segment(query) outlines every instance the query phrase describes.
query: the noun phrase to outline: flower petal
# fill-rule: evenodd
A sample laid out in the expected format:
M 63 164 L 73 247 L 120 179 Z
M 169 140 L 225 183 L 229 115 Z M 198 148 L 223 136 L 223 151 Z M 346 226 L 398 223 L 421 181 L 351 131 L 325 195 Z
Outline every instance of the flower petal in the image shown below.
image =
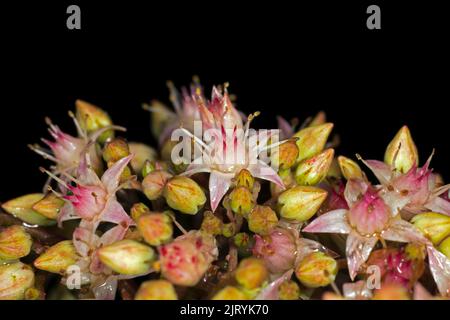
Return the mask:
M 381 161 L 375 160 L 366 160 L 360 159 L 373 173 L 379 181 L 380 183 L 384 185 L 388 185 L 391 178 L 392 172 L 390 166 Z
M 352 207 L 354 203 L 358 201 L 361 195 L 362 195 L 366 192 L 368 187 L 368 183 L 366 181 L 359 179 L 351 179 L 347 181 L 344 192 L 344 196 L 346 200 L 349 207 Z
M 92 168 L 91 165 L 91 161 L 89 155 L 86 153 L 85 155 L 80 157 L 80 161 L 79 165 L 77 169 L 77 176 L 78 180 L 82 182 L 85 185 L 97 185 L 95 186 L 101 185 L 101 182 L 98 176 Z
M 100 214 L 97 224 L 101 222 L 109 222 L 117 224 L 121 226 L 126 229 L 131 225 L 136 225 L 132 219 L 126 212 L 120 203 L 116 199 L 115 197 L 110 197 L 107 202 L 104 209 Z
M 209 178 L 210 203 L 212 211 L 214 212 L 218 206 L 223 197 L 228 190 L 231 184 L 232 176 L 219 173 L 215 171 L 212 171 Z
M 98 247 L 99 245 L 99 247 L 108 245 L 123 239 L 128 229 L 121 226 L 122 225 L 118 225 L 106 231 L 101 237 L 100 236 Z
M 286 272 L 281 276 L 272 282 L 268 284 L 265 288 L 263 288 L 260 292 L 255 298 L 255 300 L 277 300 L 279 299 L 278 294 L 278 289 L 281 284 L 285 281 L 290 279 L 293 273 L 292 269 Z
M 357 232 L 353 231 L 348 234 L 346 245 L 346 250 L 347 262 L 350 276 L 353 281 L 361 266 L 368 258 L 373 248 L 378 240 L 376 237 L 366 237 L 359 235 Z
M 439 291 L 443 296 L 450 297 L 450 260 L 445 255 L 434 248 L 432 244 L 428 244 L 427 247 L 428 258 L 429 262 L 430 270 L 437 285 Z
M 388 228 L 382 232 L 381 236 L 385 239 L 390 241 L 403 242 L 412 242 L 427 243 L 427 240 L 415 226 L 408 222 L 399 218 L 397 219 L 393 219 L 390 224 Z
M 98 237 L 89 230 L 85 228 L 81 227 L 79 227 L 74 230 L 73 237 L 73 243 L 78 253 L 83 257 L 87 257 L 91 248 L 91 246 L 94 246 L 98 239 Z
M 366 284 L 366 281 L 361 280 L 353 283 L 345 283 L 342 288 L 344 297 L 347 299 L 358 300 L 366 299 L 370 299 L 372 297 L 372 293 L 370 289 L 369 290 Z
M 57 219 L 59 228 L 62 228 L 62 223 L 65 221 L 69 220 L 80 219 L 80 217 L 76 214 L 72 204 L 70 202 L 66 202 L 60 210 L 60 212 Z
M 125 168 L 131 160 L 133 156 L 134 155 L 130 155 L 128 156 L 123 158 L 119 160 L 110 168 L 104 173 L 101 179 L 102 182 L 104 186 L 108 192 L 110 194 L 115 192 L 119 184 L 121 174 Z
M 248 169 L 253 176 L 261 179 L 270 181 L 274 183 L 283 189 L 285 188 L 284 184 L 281 178 L 279 177 L 277 172 L 271 167 L 265 163 L 258 159 L 258 163 L 254 165 L 249 165 Z
M 430 210 L 434 212 L 441 213 L 450 216 L 450 202 L 443 198 L 439 197 L 434 197 L 425 204 L 425 207 Z
M 116 294 L 118 281 L 117 280 L 117 276 L 111 275 L 104 281 L 96 285 L 92 288 L 93 294 L 94 292 L 95 299 L 100 300 L 114 300 Z
M 306 232 L 315 233 L 341 233 L 343 234 L 350 233 L 351 228 L 347 222 L 346 217 L 348 210 L 342 209 L 337 209 L 324 214 L 312 221 L 309 225 L 305 227 L 302 231 Z
M 414 294 L 413 299 L 416 300 L 433 300 L 433 296 L 419 283 L 421 282 L 417 282 L 414 287 Z

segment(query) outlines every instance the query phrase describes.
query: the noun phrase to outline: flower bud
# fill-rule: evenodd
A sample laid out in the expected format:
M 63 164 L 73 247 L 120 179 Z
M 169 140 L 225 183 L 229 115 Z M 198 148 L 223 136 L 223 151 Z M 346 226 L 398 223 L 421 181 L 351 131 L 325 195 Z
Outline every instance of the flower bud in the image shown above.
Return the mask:
M 296 181 L 299 185 L 315 185 L 321 182 L 326 176 L 333 160 L 334 153 L 334 149 L 328 149 L 310 158 L 300 162 L 296 169 L 295 173 L 295 177 Z
M 327 197 L 327 193 L 325 190 L 315 187 L 301 186 L 297 186 L 283 192 L 278 198 L 278 206 L 281 217 L 292 220 L 303 222 L 311 218 L 315 214 Z
M 60 210 L 65 203 L 65 201 L 61 198 L 57 196 L 53 193 L 48 193 L 43 199 L 35 203 L 32 207 L 32 209 L 46 218 L 55 220 L 58 217 Z
M 173 285 L 168 281 L 162 279 L 158 280 L 152 280 L 143 282 L 140 287 L 135 296 L 135 300 L 178 300 L 177 295 Z
M 298 300 L 300 297 L 300 289 L 298 285 L 295 281 L 290 280 L 286 280 L 279 286 L 278 291 L 279 299 L 282 300 Z
M 336 275 L 338 271 L 338 267 L 337 263 L 334 259 L 322 252 L 318 251 L 309 254 L 299 263 L 295 270 L 295 274 L 302 284 L 310 288 L 314 288 L 327 286 L 333 282 L 334 282 Z
M 151 214 L 146 214 L 140 217 L 137 221 L 137 226 L 145 241 L 149 244 L 153 246 L 158 246 L 165 243 L 169 242 L 172 238 L 173 232 L 172 221 L 170 217 L 166 214 L 162 213 L 153 213 Z
M 330 178 L 333 179 L 338 180 L 342 178 L 342 173 L 337 159 L 335 157 L 332 161 L 330 166 L 328 170 L 326 178 Z
M 239 289 L 233 286 L 226 286 L 226 287 L 222 289 L 217 293 L 213 296 L 212 300 L 248 300 L 248 297 Z
M 231 210 L 235 213 L 246 216 L 251 211 L 255 204 L 252 193 L 248 188 L 243 186 L 240 186 L 233 189 L 229 196 Z
M 271 183 L 270 186 L 271 196 L 275 197 L 285 190 L 291 188 L 291 187 L 296 185 L 295 178 L 293 173 L 290 168 L 285 170 L 279 170 L 278 175 L 281 179 L 283 183 L 284 187 L 284 188 L 274 183 Z
M 440 243 L 444 239 L 450 235 L 450 217 L 443 214 L 431 212 L 427 212 L 416 215 L 412 218 L 411 222 L 428 238 L 436 245 Z
M 75 101 L 76 111 L 76 117 L 82 129 L 86 130 L 89 133 L 91 133 L 105 127 L 109 126 L 113 124 L 108 114 L 100 108 L 94 105 L 87 102 L 80 100 Z M 110 138 L 114 137 L 114 130 L 109 130 L 100 135 L 98 142 L 103 143 Z
M 172 208 L 181 212 L 188 214 L 196 214 L 199 210 L 205 203 L 207 199 L 203 191 L 197 183 L 193 180 L 187 177 L 183 176 L 176 176 L 168 181 L 164 188 L 163 194 L 165 198 L 168 205 Z
M 169 179 L 173 176 L 166 171 L 160 170 L 155 170 L 146 175 L 142 182 L 142 186 L 144 194 L 146 195 L 149 200 L 155 200 L 161 197 L 163 194 L 164 187 Z
M 282 273 L 294 267 L 295 259 L 296 259 L 297 247 L 294 236 L 289 230 L 281 228 L 277 228 L 266 236 L 255 235 L 255 243 L 253 247 L 253 254 L 258 258 L 263 259 L 270 272 L 275 274 Z
M 276 214 L 270 207 L 266 206 L 256 205 L 250 213 L 248 217 L 248 224 L 250 231 L 262 235 L 266 235 L 275 228 L 278 223 L 278 218 Z
M 65 240 L 58 243 L 49 248 L 34 261 L 34 266 L 38 269 L 46 271 L 53 273 L 57 273 L 63 275 L 66 273 L 67 268 L 74 264 L 78 261 L 79 257 L 73 244 L 71 240 Z
M 201 226 L 201 230 L 212 235 L 220 235 L 222 232 L 223 222 L 216 216 L 210 211 L 206 211 L 204 214 L 203 220 Z
M 340 167 L 340 169 L 343 175 L 347 180 L 354 179 L 362 179 L 364 178 L 364 174 L 361 169 L 359 165 L 354 161 L 349 158 L 343 156 L 339 156 L 338 158 L 338 162 Z
M 168 107 L 162 103 L 156 100 L 151 102 L 151 105 L 144 105 L 144 108 L 151 110 L 151 127 L 152 133 L 155 138 L 159 138 L 163 132 L 164 129 L 168 123 L 171 119 L 173 115 L 172 111 Z
M 441 242 L 439 246 L 439 250 L 449 259 L 450 259 L 450 237 L 447 238 Z
M 326 114 L 324 111 L 320 111 L 313 117 L 308 125 L 308 127 L 310 127 L 324 124 L 325 122 L 326 124 Z
M 30 252 L 32 241 L 31 237 L 25 230 L 22 226 L 13 225 L 5 229 L 0 232 L 0 260 L 12 260 L 19 259 L 28 255 Z
M 128 275 L 138 275 L 143 274 L 149 271 L 155 256 L 154 250 L 148 246 L 133 240 L 123 240 L 116 242 L 98 249 L 97 253 L 100 261 L 117 273 Z
M 154 162 L 147 160 L 146 160 L 143 165 L 143 166 L 141 170 L 141 174 L 144 179 L 147 175 L 155 170 L 155 166 Z
M 248 170 L 244 169 L 242 169 L 238 174 L 236 178 L 236 185 L 239 187 L 245 187 L 252 191 L 253 188 L 255 179 L 254 178 Z
M 253 289 L 263 286 L 264 282 L 268 280 L 269 276 L 269 272 L 263 261 L 263 260 L 251 257 L 245 259 L 241 261 L 235 273 L 235 277 L 237 282 L 246 289 Z
M 410 300 L 410 297 L 407 290 L 404 286 L 396 284 L 385 284 L 379 289 L 375 290 L 372 300 Z
M 26 290 L 34 285 L 35 277 L 31 267 L 20 262 L 16 262 L 10 264 L 0 265 L 0 300 L 20 300 L 24 299 Z
M 297 161 L 298 162 L 311 157 L 317 154 L 322 151 L 330 134 L 333 127 L 333 123 L 323 123 L 325 124 L 305 128 L 296 133 L 294 136 L 298 138 L 296 142 L 299 150 Z
M 31 225 L 47 226 L 56 224 L 55 220 L 48 219 L 42 215 L 38 213 L 32 209 L 33 205 L 37 202 L 43 199 L 44 195 L 39 193 L 35 193 L 22 196 L 8 201 L 2 204 L 2 208 L 7 212 L 11 214 L 17 218 Z
M 294 140 L 289 140 L 279 145 L 271 155 L 271 164 L 276 167 L 282 170 L 288 169 L 292 167 L 296 162 L 299 154 L 299 150 Z
M 103 152 L 103 158 L 105 162 L 110 163 L 114 163 L 123 158 L 128 156 L 130 153 L 129 147 L 125 139 L 121 138 L 115 138 L 108 142 L 105 146 Z
M 152 213 L 150 211 L 150 210 L 144 203 L 140 202 L 141 203 L 136 203 L 132 206 L 130 210 L 130 214 L 132 218 L 135 222 L 139 221 L 137 220 L 143 215 Z
M 24 294 L 24 299 L 27 300 L 44 300 L 45 296 L 45 292 L 33 287 L 31 287 L 26 290 Z
M 134 172 L 137 173 L 142 171 L 147 161 L 152 161 L 156 160 L 157 156 L 156 151 L 148 145 L 140 143 L 132 142 L 128 142 L 130 153 L 134 155 L 130 162 L 130 164 Z
M 252 249 L 255 243 L 254 239 L 249 234 L 244 232 L 240 232 L 233 237 L 233 241 L 234 245 L 238 248 L 238 252 L 240 256 L 245 257 L 252 255 Z
M 230 223 L 223 224 L 222 231 L 222 235 L 228 238 L 229 238 L 235 235 L 236 231 L 236 227 L 235 223 L 230 222 Z
M 403 126 L 398 132 L 394 138 L 389 144 L 386 150 L 384 158 L 385 163 L 392 166 L 400 172 L 405 173 L 409 171 L 413 166 L 418 165 L 418 153 L 417 148 L 411 136 L 411 134 L 407 126 Z

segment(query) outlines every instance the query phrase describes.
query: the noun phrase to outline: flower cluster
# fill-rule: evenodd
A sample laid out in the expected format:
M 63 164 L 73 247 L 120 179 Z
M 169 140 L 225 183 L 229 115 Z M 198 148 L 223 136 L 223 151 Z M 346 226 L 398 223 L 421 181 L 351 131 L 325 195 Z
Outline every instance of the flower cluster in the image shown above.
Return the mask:
M 77 135 L 67 134 L 48 119 L 49 131 L 55 141 L 42 140 L 49 149 L 34 144 L 29 148 L 54 163 L 47 169 L 40 169 L 48 178 L 43 191 L 21 196 L 3 203 L 0 215 L 0 299 L 119 299 L 156 300 L 193 299 L 258 299 L 291 300 L 314 299 L 449 299 L 450 293 L 450 184 L 445 185 L 441 176 L 431 169 L 431 157 L 421 166 L 417 148 L 407 127 L 402 127 L 387 147 L 383 161 L 363 159 L 358 153 L 354 159 L 340 155 L 335 157 L 339 139 L 329 139 L 333 128 L 322 111 L 299 128 L 280 117 L 278 131 L 270 130 L 264 136 L 256 135 L 250 124 L 259 112 L 246 116 L 236 109 L 227 84 L 213 88 L 210 100 L 196 78 L 191 88 L 179 91 L 169 82 L 170 96 L 174 111 L 157 101 L 143 107 L 151 112 L 151 130 L 158 142 L 157 148 L 118 137 L 126 129 L 115 125 L 105 111 L 84 101 L 76 101 L 76 113 L 68 113 L 74 119 Z M 187 163 L 174 158 L 181 153 Z M 180 138 L 188 148 L 180 148 Z M 370 180 L 370 171 L 377 179 Z

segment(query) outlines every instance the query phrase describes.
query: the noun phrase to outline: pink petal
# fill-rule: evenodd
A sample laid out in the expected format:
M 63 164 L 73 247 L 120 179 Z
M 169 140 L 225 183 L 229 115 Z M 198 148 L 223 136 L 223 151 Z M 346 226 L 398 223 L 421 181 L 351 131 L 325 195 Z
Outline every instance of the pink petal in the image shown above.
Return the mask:
M 258 159 L 258 164 L 249 166 L 248 169 L 253 176 L 262 179 L 270 181 L 274 183 L 283 189 L 285 188 L 284 184 L 282 180 L 278 175 L 276 171 L 268 165 L 263 162 L 259 160 Z
M 425 204 L 425 207 L 430 210 L 434 212 L 441 213 L 450 216 L 450 202 L 443 198 L 439 197 L 434 197 Z
M 58 225 L 61 229 L 63 221 L 73 220 L 76 219 L 80 219 L 80 217 L 76 214 L 72 204 L 70 202 L 66 202 L 62 208 L 61 209 L 57 219 L 58 223 Z
M 337 209 L 324 214 L 312 221 L 309 225 L 305 227 L 302 231 L 306 232 L 315 233 L 338 233 L 345 234 L 351 232 L 351 228 L 347 222 L 346 217 L 348 210 L 342 209 Z
M 415 226 L 408 222 L 399 218 L 397 219 L 393 219 L 390 224 L 388 228 L 382 232 L 381 236 L 385 239 L 390 241 L 403 242 L 408 242 L 406 243 L 412 242 L 427 243 L 427 240 L 420 232 Z
M 439 291 L 443 296 L 450 297 L 450 260 L 445 255 L 434 248 L 432 244 L 428 244 L 427 247 L 428 258 L 429 262 L 430 270 L 437 285 Z
M 117 276 L 110 275 L 104 282 L 103 282 L 95 286 L 92 290 L 96 299 L 99 300 L 114 300 L 116 294 L 118 281 L 117 280 Z
M 87 257 L 91 248 L 92 245 L 95 244 L 98 239 L 98 236 L 97 236 L 87 229 L 85 228 L 79 227 L 77 228 L 76 228 L 73 234 L 73 243 L 78 253 L 83 257 Z
M 414 295 L 413 299 L 416 300 L 433 300 L 434 297 L 419 283 L 418 281 L 414 287 Z
M 110 197 L 107 202 L 104 209 L 100 214 L 97 224 L 101 222 L 109 222 L 114 223 L 120 225 L 126 229 L 131 225 L 135 225 L 134 221 L 131 218 L 126 212 L 120 203 L 116 199 L 115 197 Z
M 280 139 L 284 139 L 292 137 L 294 133 L 293 129 L 291 125 L 287 120 L 280 116 L 277 116 L 278 127 L 281 131 L 281 135 Z
M 346 200 L 349 207 L 352 207 L 354 203 L 356 203 L 359 199 L 361 195 L 365 194 L 365 191 L 366 193 L 368 187 L 368 183 L 366 181 L 359 179 L 351 179 L 347 181 L 344 192 L 344 196 Z
M 360 160 L 372 171 L 381 184 L 386 185 L 388 185 L 391 178 L 392 172 L 390 166 L 381 161 L 375 160 Z
M 100 237 L 98 247 L 99 245 L 99 247 L 108 245 L 121 240 L 123 239 L 127 231 L 127 228 L 122 227 L 121 225 L 117 225 L 107 231 Z
M 231 184 L 232 176 L 219 173 L 215 171 L 212 171 L 209 178 L 209 182 L 210 200 L 211 208 L 213 212 L 215 211 L 223 197 L 228 190 Z
M 101 185 L 101 182 L 99 178 L 95 172 L 91 167 L 91 163 L 90 158 L 88 154 L 84 154 L 86 155 L 80 157 L 80 161 L 79 165 L 77 169 L 77 176 L 78 180 L 82 182 L 85 185 L 97 185 L 95 186 Z
M 360 235 L 357 232 L 353 231 L 348 234 L 346 245 L 346 253 L 349 272 L 351 279 L 354 280 L 361 266 L 368 258 L 373 248 L 378 240 L 376 237 L 364 237 Z
M 274 281 L 270 283 L 264 288 L 260 291 L 260 292 L 255 298 L 255 300 L 278 300 L 278 289 L 281 284 L 285 281 L 290 279 L 293 273 L 292 269 L 286 272 L 281 276 Z
M 123 158 L 118 161 L 110 168 L 104 173 L 101 179 L 102 182 L 104 186 L 108 192 L 110 194 L 115 192 L 119 184 L 121 174 L 127 165 L 131 160 L 133 156 L 134 155 L 130 155 L 128 156 Z
M 400 213 L 401 210 L 406 206 L 407 206 L 410 201 L 411 197 L 402 195 L 396 191 L 388 191 L 386 192 L 381 194 L 381 196 L 384 202 L 390 207 L 392 214 L 392 216 L 395 216 Z

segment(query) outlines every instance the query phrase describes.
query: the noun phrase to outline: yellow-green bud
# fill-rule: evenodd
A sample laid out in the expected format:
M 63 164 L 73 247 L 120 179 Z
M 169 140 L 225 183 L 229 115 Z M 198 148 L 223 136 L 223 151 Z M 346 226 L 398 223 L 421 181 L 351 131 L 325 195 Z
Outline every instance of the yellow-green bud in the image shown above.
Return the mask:
M 142 171 L 147 161 L 153 161 L 157 159 L 157 154 L 155 150 L 146 144 L 134 142 L 128 142 L 130 153 L 134 155 L 130 162 L 131 168 L 132 166 L 133 171 L 137 173 Z
M 48 193 L 43 199 L 35 203 L 32 207 L 32 209 L 46 218 L 55 220 L 58 217 L 60 210 L 65 203 L 65 201 L 61 198 L 57 196 L 53 193 Z
M 296 184 L 294 175 L 291 169 L 288 169 L 284 170 L 279 170 L 278 174 L 282 181 L 284 186 L 284 188 L 283 188 L 278 185 L 274 183 L 270 183 L 271 196 L 275 197 L 279 194 L 285 190 L 290 188 Z
M 201 230 L 207 233 L 214 235 L 219 235 L 222 233 L 223 223 L 221 220 L 210 211 L 206 211 L 204 214 L 203 220 L 201 226 Z
M 226 286 L 226 287 L 222 289 L 217 293 L 213 296 L 212 300 L 248 300 L 248 297 L 239 289 L 233 286 Z
M 146 160 L 143 165 L 142 169 L 141 170 L 141 174 L 144 179 L 147 175 L 155 170 L 155 166 L 154 162 L 150 161 L 151 160 Z
M 238 248 L 238 252 L 240 256 L 248 257 L 248 256 L 252 255 L 252 249 L 254 245 L 255 241 L 253 237 L 252 237 L 247 233 L 243 232 L 239 232 L 241 233 L 236 234 L 233 238 L 234 245 Z
M 339 156 L 338 159 L 339 166 L 341 171 L 346 180 L 355 179 L 362 179 L 364 178 L 364 174 L 361 169 L 359 165 L 354 161 L 351 159 L 343 156 Z
M 243 287 L 250 290 L 260 287 L 268 280 L 269 276 L 269 272 L 262 259 L 251 257 L 245 259 L 241 261 L 235 273 L 235 277 L 237 282 Z
M 222 235 L 228 238 L 234 236 L 236 232 L 236 226 L 234 223 L 230 222 L 230 223 L 223 224 L 222 231 Z
M 78 261 L 79 257 L 73 244 L 71 240 L 66 240 L 57 243 L 49 248 L 34 261 L 34 266 L 38 269 L 46 271 L 63 275 L 66 273 L 67 268 L 74 264 Z
M 33 287 L 35 278 L 31 267 L 20 262 L 16 262 L 11 264 L 0 265 L 0 300 L 20 300 L 24 299 L 26 290 Z
M 197 183 L 193 180 L 187 177 L 183 176 L 177 176 L 170 179 L 166 184 L 164 188 L 163 194 L 165 198 L 167 203 L 170 207 L 183 213 L 190 214 L 196 214 L 199 210 L 206 202 L 206 197 L 203 191 Z
M 231 210 L 235 213 L 242 215 L 246 215 L 251 211 L 255 204 L 252 193 L 248 188 L 243 186 L 240 186 L 233 189 L 229 196 Z
M 138 220 L 142 215 L 149 214 L 151 213 L 150 209 L 144 203 L 140 202 L 138 203 L 136 203 L 132 206 L 130 210 L 130 214 L 132 218 L 136 223 Z
M 266 206 L 257 205 L 253 209 L 248 216 L 248 224 L 250 231 L 262 235 L 266 235 L 274 229 L 278 223 L 278 218 L 276 214 L 270 207 Z
M 86 130 L 89 133 L 91 133 L 105 127 L 109 126 L 113 124 L 108 114 L 100 108 L 94 105 L 84 101 L 80 100 L 76 100 L 75 104 L 76 108 L 76 117 L 82 129 Z M 109 139 L 114 137 L 114 130 L 109 130 L 100 135 L 98 142 L 103 143 Z
M 252 191 L 253 188 L 255 179 L 254 178 L 250 172 L 246 169 L 242 169 L 238 174 L 236 178 L 236 186 L 245 187 Z
M 400 172 L 405 173 L 411 169 L 414 165 L 418 165 L 418 153 L 417 148 L 413 140 L 410 132 L 407 126 L 403 126 L 398 132 L 394 138 L 389 144 L 386 150 L 384 159 L 385 163 L 390 165 Z
M 98 250 L 98 254 L 100 261 L 117 273 L 128 275 L 138 275 L 143 274 L 149 271 L 155 256 L 154 250 L 148 246 L 133 240 L 122 240 L 103 247 Z
M 444 239 L 450 235 L 450 217 L 443 214 L 430 212 L 419 214 L 413 217 L 411 221 L 420 231 L 436 245 L 440 243 Z
M 2 208 L 7 212 L 11 214 L 17 218 L 31 225 L 49 226 L 57 223 L 53 220 L 47 218 L 32 209 L 33 205 L 44 198 L 44 194 L 39 193 L 35 193 L 22 196 L 8 201 L 2 204 Z
M 177 295 L 173 285 L 168 280 L 159 279 L 161 280 L 152 280 L 143 282 L 140 287 L 135 296 L 135 300 L 178 300 Z
M 325 122 L 326 124 L 326 113 L 323 111 L 319 111 L 313 118 L 309 124 L 308 127 L 310 127 L 324 124 Z
M 408 243 L 405 247 L 405 252 L 408 258 L 408 259 L 412 260 L 423 261 L 426 257 L 426 248 L 424 244 L 419 243 L 415 242 L 410 242 L 412 243 Z
M 172 220 L 167 214 L 161 213 L 143 214 L 137 221 L 137 226 L 139 231 L 147 243 L 153 246 L 158 246 L 165 243 L 169 242 L 172 238 L 173 233 Z
M 278 291 L 279 299 L 282 300 L 298 300 L 300 297 L 300 289 L 298 285 L 295 281 L 290 280 L 286 280 L 279 286 Z
M 45 296 L 45 292 L 33 287 L 31 287 L 26 290 L 24 294 L 24 299 L 27 300 L 44 300 Z
M 281 170 L 289 169 L 296 163 L 298 156 L 299 150 L 294 140 L 289 140 L 284 143 L 278 146 L 278 148 L 272 153 L 271 158 L 271 164 L 277 167 Z
M 327 193 L 325 190 L 315 187 L 301 186 L 297 186 L 282 192 L 278 198 L 278 209 L 281 216 L 286 219 L 300 221 L 298 222 L 303 222 L 311 218 L 318 210 L 327 197 Z
M 130 150 L 128 145 L 124 138 L 115 138 L 108 142 L 105 146 L 103 152 L 103 157 L 104 161 L 110 163 L 114 163 L 123 158 L 128 156 L 130 154 Z
M 439 250 L 449 259 L 450 259 L 450 237 L 447 238 L 441 242 L 439 246 Z
M 305 128 L 293 135 L 299 139 L 296 141 L 299 151 L 297 162 L 307 159 L 317 154 L 323 150 L 327 140 L 330 134 L 333 127 L 333 123 L 326 123 L 319 125 Z
M 322 252 L 318 252 L 311 253 L 304 258 L 298 265 L 295 270 L 296 277 L 298 278 L 301 283 L 307 287 L 314 288 L 327 286 L 333 282 L 334 282 L 336 275 L 338 271 L 338 265 L 336 260 Z
M 308 159 L 303 160 L 297 167 L 295 172 L 295 176 L 296 182 L 300 185 L 315 185 L 321 182 L 327 175 L 329 169 L 333 160 L 334 153 L 334 149 L 328 149 Z
M 32 242 L 31 236 L 28 234 L 22 226 L 14 225 L 4 229 L 0 233 L 0 261 L 3 260 L 5 261 L 19 259 L 26 256 L 30 253 Z
M 144 194 L 146 195 L 149 200 L 155 200 L 159 198 L 163 195 L 164 188 L 167 182 L 172 176 L 171 174 L 166 171 L 160 170 L 156 170 L 151 172 L 146 175 L 142 182 L 142 186 Z

